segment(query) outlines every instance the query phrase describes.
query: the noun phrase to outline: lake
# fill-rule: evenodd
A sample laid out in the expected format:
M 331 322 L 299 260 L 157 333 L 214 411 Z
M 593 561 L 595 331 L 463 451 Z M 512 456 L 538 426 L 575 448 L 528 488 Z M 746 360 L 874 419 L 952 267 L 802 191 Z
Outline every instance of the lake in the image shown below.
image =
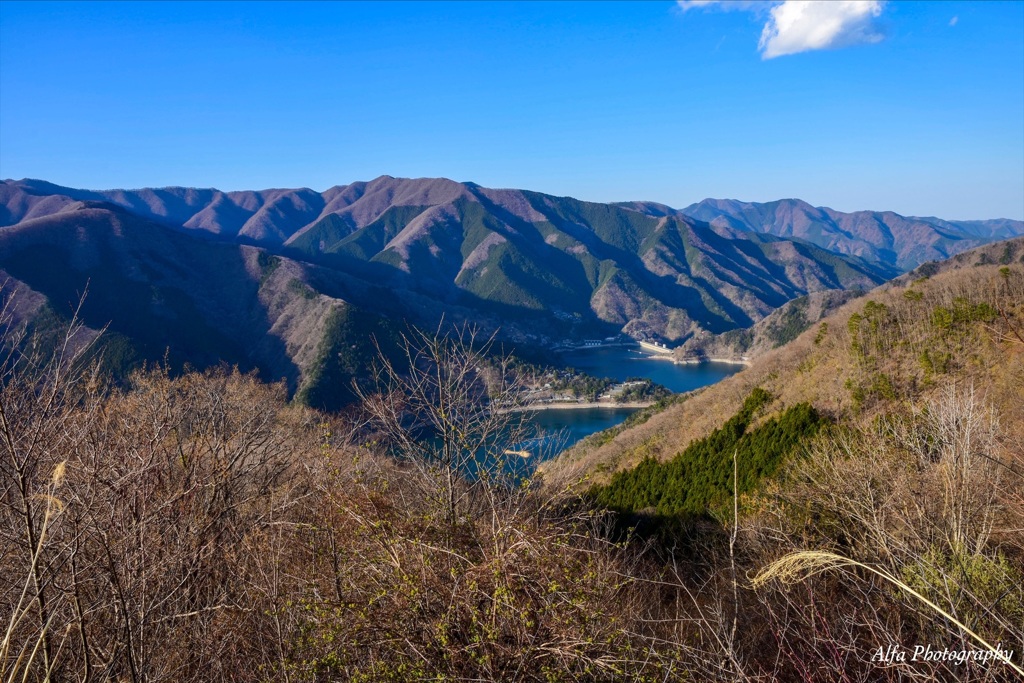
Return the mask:
M 561 354 L 559 359 L 562 363 L 597 377 L 607 377 L 620 381 L 635 377 L 648 378 L 676 393 L 685 392 L 715 383 L 741 370 L 743 365 L 712 362 L 696 364 L 675 364 L 668 360 L 656 358 L 635 348 L 621 347 L 608 347 L 574 351 Z M 540 458 L 551 457 L 556 452 L 572 445 L 587 436 L 619 424 L 637 409 L 631 408 L 603 408 L 547 409 L 531 413 L 531 422 L 551 437 L 530 443 L 524 450 L 537 451 Z
M 641 351 L 635 347 L 609 347 L 560 353 L 561 362 L 596 377 L 607 377 L 620 381 L 633 377 L 648 378 L 676 393 L 685 392 L 715 383 L 742 369 L 743 365 L 715 362 L 709 362 L 697 364 L 677 364 Z

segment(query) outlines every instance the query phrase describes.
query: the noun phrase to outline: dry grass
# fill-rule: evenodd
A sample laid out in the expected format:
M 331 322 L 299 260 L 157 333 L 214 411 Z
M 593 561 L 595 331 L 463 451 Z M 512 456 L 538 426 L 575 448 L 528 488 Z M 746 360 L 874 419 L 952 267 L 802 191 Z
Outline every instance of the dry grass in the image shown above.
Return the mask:
M 762 495 L 735 501 L 742 521 L 725 532 L 713 524 L 663 546 L 632 537 L 612 543 L 608 521 L 563 491 L 445 476 L 467 453 L 424 461 L 414 440 L 389 440 L 415 462 L 404 467 L 375 438 L 405 424 L 395 412 L 334 419 L 285 403 L 285 389 L 230 370 L 171 377 L 160 371 L 140 373 L 127 388 L 110 388 L 69 355 L 50 358 L 9 355 L 2 367 L 0 487 L 0 613 L 8 616 L 0 680 L 125 681 L 687 680 L 732 681 L 1007 680 L 1019 667 L 877 666 L 864 654 L 887 642 L 926 642 L 953 648 L 1024 640 L 1022 427 L 1019 384 L 1023 346 L 1008 340 L 998 320 L 967 326 L 948 342 L 959 349 L 955 367 L 931 381 L 917 362 L 918 345 L 932 342 L 925 312 L 963 297 L 987 296 L 999 270 L 979 269 L 968 278 L 940 276 L 914 287 L 920 298 L 896 288 L 873 296 L 888 307 L 896 333 L 871 339 L 872 357 L 855 356 L 845 322 L 864 302 L 843 309 L 821 346 L 808 334 L 757 365 L 614 440 L 611 452 L 624 459 L 645 449 L 666 456 L 731 416 L 754 384 L 764 384 L 785 405 L 810 398 L 844 421 Z M 894 397 L 868 396 L 856 408 L 845 380 L 889 373 Z M 1021 268 L 1011 272 L 1003 299 L 1011 326 L 1024 317 Z M 414 399 L 399 375 L 390 375 L 390 402 Z M 479 393 L 455 381 L 449 394 L 473 405 Z M 731 580 L 754 574 L 757 590 Z M 454 376 L 475 384 L 474 372 Z
M 918 357 L 934 334 L 928 325 L 935 306 L 950 306 L 956 297 L 1002 304 L 1018 328 L 1024 328 L 1024 266 L 1010 265 L 1008 278 L 1001 277 L 1000 266 L 984 266 L 957 272 L 946 272 L 911 286 L 888 285 L 847 304 L 825 319 L 828 331 L 820 345 L 814 342 L 820 328 L 812 327 L 794 341 L 759 358 L 741 372 L 699 392 L 635 428 L 626 430 L 601 447 L 572 449 L 541 469 L 545 475 L 562 482 L 570 471 L 601 484 L 614 470 L 632 467 L 647 453 L 668 460 L 694 440 L 704 437 L 737 412 L 752 389 L 761 386 L 777 397 L 772 413 L 802 402 L 809 402 L 824 414 L 868 424 L 887 404 L 879 402 L 857 408 L 846 383 L 879 371 L 893 377 L 901 400 L 927 400 L 946 380 L 940 376 L 926 378 Z M 966 332 L 958 353 L 964 362 L 946 376 L 986 389 L 987 396 L 1005 418 L 1008 438 L 1024 440 L 1024 402 L 1020 386 L 1024 386 L 1024 346 L 1000 342 L 997 337 L 1006 325 L 998 321 L 993 332 L 978 324 Z M 893 316 L 892 343 L 879 355 L 877 367 L 861 368 L 852 350 L 848 327 L 851 316 L 862 311 L 867 299 L 889 306 Z M 923 295 L 914 301 L 904 296 L 908 288 Z M 654 452 L 644 446 L 656 440 Z
M 896 587 L 906 594 L 918 600 L 934 613 L 950 621 L 998 659 L 1004 662 L 1020 675 L 1024 676 L 1024 669 L 1014 663 L 1003 651 L 987 641 L 951 614 L 910 586 L 883 569 L 877 568 L 834 553 L 819 551 L 801 551 L 789 554 L 764 567 L 751 581 L 752 587 L 756 590 L 774 581 L 790 584 L 798 583 L 809 577 L 826 571 L 859 568 L 877 576 Z

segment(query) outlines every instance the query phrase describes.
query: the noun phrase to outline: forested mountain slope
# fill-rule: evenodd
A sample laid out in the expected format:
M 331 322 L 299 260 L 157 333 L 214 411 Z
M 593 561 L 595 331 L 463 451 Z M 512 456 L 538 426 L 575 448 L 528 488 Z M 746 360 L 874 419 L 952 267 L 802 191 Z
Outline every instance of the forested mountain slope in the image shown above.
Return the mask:
M 747 361 L 793 340 L 809 327 L 848 301 L 863 295 L 861 290 L 827 290 L 813 293 L 791 300 L 749 328 L 737 329 L 717 334 L 704 333 L 696 334 L 674 350 L 674 358 L 678 361 L 688 362 L 712 359 L 736 361 Z
M 679 214 L 657 217 L 619 207 L 517 190 L 494 190 L 443 179 L 398 179 L 385 176 L 369 182 L 340 186 L 318 193 L 306 189 L 224 193 L 214 189 L 171 188 L 97 192 L 64 188 L 37 180 L 9 181 L 0 184 L 3 232 L 79 221 L 86 210 L 109 211 L 153 226 L 199 238 L 189 243 L 194 250 L 215 249 L 214 244 L 254 245 L 276 255 L 316 265 L 348 284 L 344 298 L 355 305 L 433 326 L 442 317 L 472 319 L 518 343 L 542 347 L 562 339 L 623 333 L 642 339 L 682 340 L 701 330 L 716 332 L 749 326 L 789 300 L 814 291 L 870 287 L 899 273 L 890 266 L 838 255 L 806 242 L 708 225 Z

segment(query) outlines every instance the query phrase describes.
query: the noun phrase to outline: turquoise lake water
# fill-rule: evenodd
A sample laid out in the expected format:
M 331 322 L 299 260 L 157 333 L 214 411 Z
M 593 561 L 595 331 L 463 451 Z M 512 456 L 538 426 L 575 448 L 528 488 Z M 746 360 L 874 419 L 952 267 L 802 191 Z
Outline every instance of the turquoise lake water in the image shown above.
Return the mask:
M 620 381 L 635 377 L 648 378 L 678 394 L 715 383 L 743 369 L 742 365 L 712 362 L 697 364 L 675 364 L 669 361 L 655 358 L 634 348 L 612 347 L 570 352 L 561 355 L 560 360 L 565 364 L 597 377 L 607 377 Z M 582 409 L 552 409 L 537 411 L 531 414 L 530 419 L 546 436 L 519 447 L 537 454 L 529 460 L 539 461 L 550 457 L 587 436 L 619 424 L 636 410 L 629 408 L 586 408 Z
M 563 353 L 560 357 L 562 362 L 596 377 L 607 377 L 621 381 L 634 377 L 648 378 L 676 393 L 685 392 L 715 383 L 742 369 L 743 365 L 711 362 L 696 364 L 676 364 L 668 360 L 656 358 L 635 348 L 609 347 Z

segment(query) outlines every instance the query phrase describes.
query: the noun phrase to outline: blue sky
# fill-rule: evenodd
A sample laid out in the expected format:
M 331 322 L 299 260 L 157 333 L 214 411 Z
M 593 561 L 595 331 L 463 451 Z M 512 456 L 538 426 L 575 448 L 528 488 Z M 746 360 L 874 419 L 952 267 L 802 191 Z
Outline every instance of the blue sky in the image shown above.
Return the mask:
M 868 208 L 953 218 L 1024 217 L 1024 2 L 854 3 L 843 17 L 834 1 L 813 16 L 794 3 L 338 3 L 125 3 L 97 4 L 0 2 L 0 178 L 40 177 L 60 184 L 97 189 L 170 185 L 212 186 L 227 190 L 307 186 L 318 190 L 384 174 L 409 177 L 442 176 L 492 187 L 516 187 L 598 201 L 648 199 L 680 207 L 709 196 L 761 201 L 793 196 L 845 211 Z

